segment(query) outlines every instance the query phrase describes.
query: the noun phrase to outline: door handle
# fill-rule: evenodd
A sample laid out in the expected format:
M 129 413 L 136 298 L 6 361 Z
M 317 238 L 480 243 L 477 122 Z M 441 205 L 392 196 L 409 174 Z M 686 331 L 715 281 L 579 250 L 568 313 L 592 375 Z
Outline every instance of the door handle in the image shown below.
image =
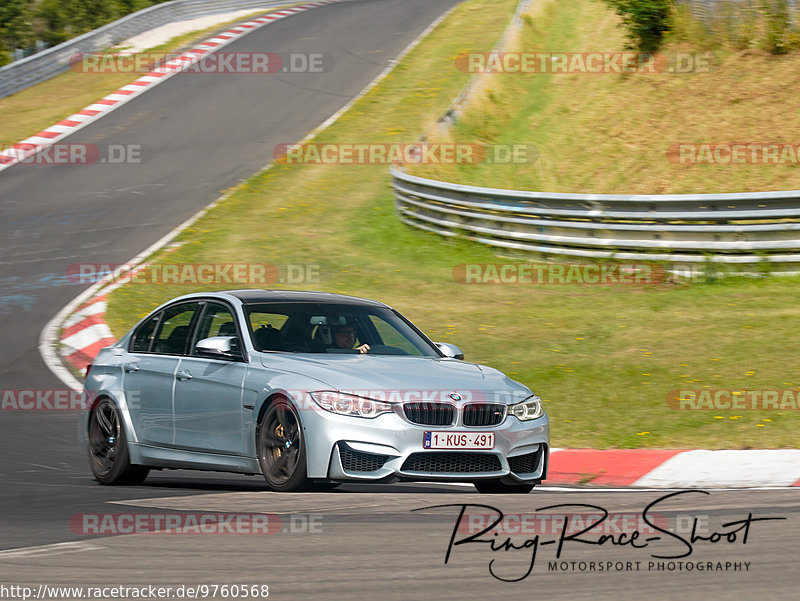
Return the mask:
M 139 367 L 138 363 L 125 363 L 124 366 L 124 370 L 127 374 L 128 373 L 139 371 Z
M 178 372 L 177 371 L 176 378 L 181 381 L 191 380 L 193 378 L 192 377 L 191 373 L 187 370 L 182 370 Z

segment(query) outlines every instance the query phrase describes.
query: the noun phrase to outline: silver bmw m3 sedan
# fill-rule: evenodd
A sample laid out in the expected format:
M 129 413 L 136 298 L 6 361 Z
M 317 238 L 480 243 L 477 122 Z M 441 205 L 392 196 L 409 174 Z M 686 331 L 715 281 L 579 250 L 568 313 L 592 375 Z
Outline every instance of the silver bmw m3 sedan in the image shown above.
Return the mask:
M 527 493 L 546 476 L 549 448 L 549 423 L 540 399 L 531 390 L 494 369 L 465 361 L 457 346 L 433 342 L 397 311 L 378 301 L 321 292 L 242 290 L 191 294 L 175 298 L 154 310 L 115 344 L 102 350 L 87 373 L 85 388 L 88 405 L 80 426 L 93 474 L 103 484 L 142 483 L 150 469 L 190 469 L 262 474 L 273 491 L 292 491 L 329 488 L 341 482 L 372 482 L 415 481 L 470 482 L 482 493 Z

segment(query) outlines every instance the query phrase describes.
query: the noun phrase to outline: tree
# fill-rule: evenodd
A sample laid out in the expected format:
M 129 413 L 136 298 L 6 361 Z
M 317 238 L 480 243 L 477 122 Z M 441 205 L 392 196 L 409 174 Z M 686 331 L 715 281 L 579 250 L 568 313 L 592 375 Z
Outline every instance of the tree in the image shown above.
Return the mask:
M 27 47 L 33 44 L 31 25 L 32 15 L 32 6 L 30 0 L 1 0 L 0 5 L 0 65 L 10 62 L 14 49 Z
M 670 0 L 604 0 L 621 17 L 623 26 L 627 29 L 628 37 L 630 41 L 629 48 L 637 49 L 643 52 L 655 52 L 661 44 L 664 33 L 670 30 L 672 9 Z
M 36 40 L 42 40 L 52 46 L 102 26 L 128 14 L 166 0 L 0 0 L 0 66 L 11 61 L 14 48 L 27 48 L 33 46 Z

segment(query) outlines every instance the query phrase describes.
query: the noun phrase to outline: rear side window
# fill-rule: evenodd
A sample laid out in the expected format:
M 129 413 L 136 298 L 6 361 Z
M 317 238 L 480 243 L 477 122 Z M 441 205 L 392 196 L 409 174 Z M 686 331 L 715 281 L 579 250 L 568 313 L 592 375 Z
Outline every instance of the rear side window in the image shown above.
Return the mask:
M 191 332 L 190 330 L 195 314 L 199 308 L 199 303 L 186 303 L 164 309 L 151 349 L 152 352 L 163 354 L 185 354 Z
M 159 313 L 143 323 L 134 334 L 131 346 L 131 352 L 145 352 L 149 351 L 153 335 L 160 319 L 162 313 Z

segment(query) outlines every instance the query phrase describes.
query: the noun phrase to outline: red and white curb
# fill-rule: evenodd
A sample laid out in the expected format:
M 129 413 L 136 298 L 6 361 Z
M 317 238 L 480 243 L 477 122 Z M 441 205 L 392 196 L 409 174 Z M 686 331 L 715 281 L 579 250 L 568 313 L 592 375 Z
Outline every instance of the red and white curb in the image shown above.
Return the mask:
M 286 17 L 321 6 L 347 0 L 317 0 L 277 11 L 241 24 L 205 41 L 197 46 L 144 75 L 65 119 L 10 147 L 0 151 L 0 171 L 28 158 L 105 115 L 156 85 L 187 69 L 209 54 L 221 48 L 254 30 Z
M 60 339 L 60 348 L 63 359 L 74 368 L 83 373 L 86 368 L 93 360 L 101 349 L 112 344 L 116 341 L 104 319 L 107 305 L 105 292 L 102 296 L 98 296 L 82 306 L 63 323 Z
M 109 294 L 126 283 L 134 276 L 149 266 L 148 262 L 143 262 L 116 277 L 118 278 L 107 285 L 100 281 L 96 286 L 100 291 L 93 291 L 90 299 L 82 304 L 62 322 L 59 338 L 59 351 L 63 360 L 83 375 L 87 368 L 101 350 L 117 341 L 106 322 L 107 299 Z
M 792 449 L 762 450 L 667 450 L 645 449 L 604 450 L 582 449 L 552 449 L 546 485 L 581 485 L 611 487 L 662 488 L 719 488 L 800 487 L 800 450 Z

